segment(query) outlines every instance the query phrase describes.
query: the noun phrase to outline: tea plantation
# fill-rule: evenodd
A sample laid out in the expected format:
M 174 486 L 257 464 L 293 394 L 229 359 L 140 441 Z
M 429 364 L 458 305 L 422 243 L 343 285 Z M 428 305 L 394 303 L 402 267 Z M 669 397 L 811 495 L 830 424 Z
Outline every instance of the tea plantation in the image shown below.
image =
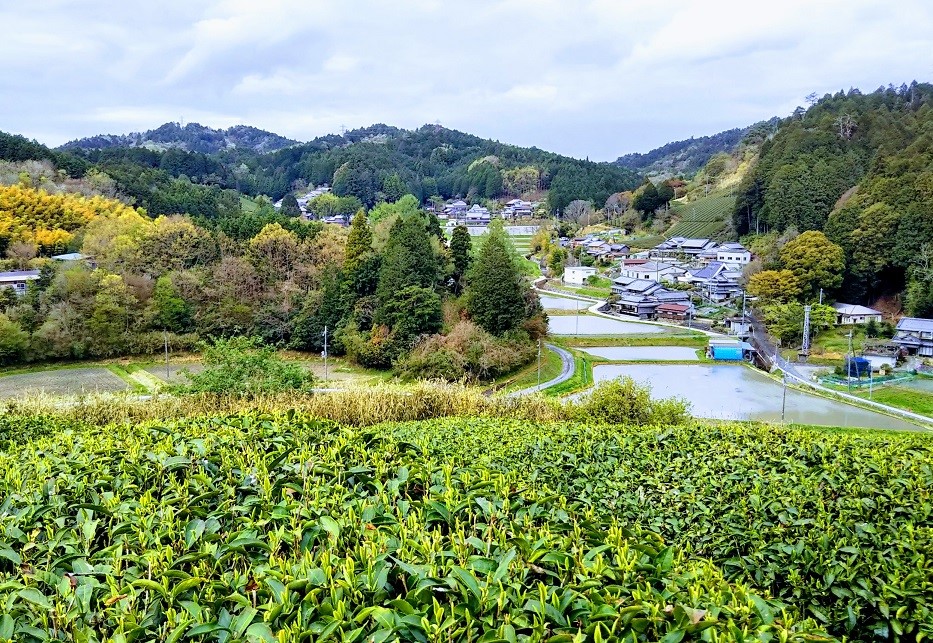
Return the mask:
M 0 418 L 0 641 L 436 641 L 709 641 L 922 640 L 933 635 L 933 443 L 928 435 L 833 432 L 736 424 L 647 429 L 493 419 L 450 419 L 350 428 L 289 413 L 191 419 L 161 424 L 90 426 L 59 418 Z

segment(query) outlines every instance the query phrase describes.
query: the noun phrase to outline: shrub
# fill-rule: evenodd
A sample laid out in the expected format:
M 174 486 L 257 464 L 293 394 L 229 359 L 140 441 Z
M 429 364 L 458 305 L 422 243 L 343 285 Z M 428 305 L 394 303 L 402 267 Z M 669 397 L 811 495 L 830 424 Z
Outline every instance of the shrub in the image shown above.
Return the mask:
M 496 338 L 470 321 L 459 321 L 447 335 L 431 335 L 417 344 L 410 354 L 398 363 L 399 375 L 404 379 L 440 379 L 448 381 L 487 381 L 512 371 L 534 359 L 536 348 L 523 330 L 511 330 L 504 338 Z
M 314 382 L 314 376 L 298 364 L 286 362 L 277 356 L 274 348 L 261 345 L 257 338 L 235 337 L 227 339 L 217 339 L 208 344 L 202 344 L 205 369 L 199 374 L 188 374 L 190 384 L 182 390 L 194 393 L 221 393 L 248 396 L 294 390 L 309 390 Z
M 629 376 L 602 382 L 598 384 L 582 403 L 574 406 L 575 415 L 581 420 L 589 420 L 614 424 L 637 425 L 681 425 L 689 419 L 689 403 L 677 398 L 651 399 L 651 386 L 639 384 Z

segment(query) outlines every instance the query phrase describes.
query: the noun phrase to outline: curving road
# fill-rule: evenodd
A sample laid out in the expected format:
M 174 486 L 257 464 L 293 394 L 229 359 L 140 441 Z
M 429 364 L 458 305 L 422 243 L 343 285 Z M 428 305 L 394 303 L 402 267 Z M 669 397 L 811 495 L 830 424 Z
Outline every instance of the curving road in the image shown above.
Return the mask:
M 532 387 L 510 393 L 508 397 L 526 395 L 540 391 L 562 383 L 570 379 L 575 374 L 575 361 L 574 357 L 569 351 L 551 344 L 544 344 L 545 347 L 555 353 L 561 358 L 562 366 L 561 372 L 558 376 L 551 380 Z

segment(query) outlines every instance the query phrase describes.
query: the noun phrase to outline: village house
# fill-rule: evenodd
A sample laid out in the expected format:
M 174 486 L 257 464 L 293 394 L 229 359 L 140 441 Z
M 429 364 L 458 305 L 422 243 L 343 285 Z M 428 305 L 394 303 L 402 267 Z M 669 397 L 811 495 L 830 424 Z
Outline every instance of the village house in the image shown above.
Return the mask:
M 692 317 L 693 307 L 686 292 L 668 290 L 662 287 L 660 283 L 649 279 L 638 279 L 630 277 L 621 276 L 614 279 L 611 290 L 616 299 L 609 305 L 612 309 L 620 313 L 636 316 L 642 319 L 654 319 L 658 314 L 658 309 L 662 306 L 666 307 L 661 311 L 670 319 L 674 319 L 671 315 L 682 314 Z M 686 310 L 678 312 L 679 309 L 671 308 L 671 305 L 686 306 Z
M 625 244 L 610 244 L 609 249 L 609 257 L 616 259 L 626 257 L 630 254 L 630 247 Z
M 519 199 L 513 199 L 508 201 L 502 211 L 501 215 L 503 219 L 532 218 L 534 213 L 534 209 L 539 205 L 537 202 L 530 202 Z
M 836 312 L 836 325 L 842 325 L 865 324 L 870 321 L 881 322 L 883 317 L 881 312 L 864 306 L 841 303 L 837 303 L 832 305 Z
M 891 341 L 904 349 L 910 354 L 915 354 L 928 357 L 933 357 L 933 319 L 904 317 L 897 324 L 895 334 Z
M 21 295 L 25 294 L 27 289 L 28 283 L 39 279 L 40 271 L 36 270 L 27 270 L 23 271 L 16 271 L 0 272 L 0 288 L 10 288 L 14 290 L 16 294 Z
M 679 278 L 686 274 L 686 270 L 672 264 L 654 261 L 649 261 L 641 264 L 629 265 L 621 267 L 620 276 L 641 279 L 651 279 L 657 281 L 663 281 L 674 282 Z
M 491 219 L 490 213 L 488 209 L 477 204 L 474 204 L 463 216 L 465 219 L 466 225 L 471 226 L 484 225 L 488 225 Z
M 703 238 L 698 239 L 681 237 L 673 237 L 656 246 L 653 251 L 662 256 L 673 256 L 682 255 L 695 256 L 699 255 L 705 251 L 715 247 L 717 243 L 711 239 Z
M 595 267 L 577 266 L 572 267 L 565 267 L 562 279 L 563 283 L 578 285 L 584 285 L 590 276 L 595 276 L 597 271 Z
M 752 257 L 751 252 L 738 243 L 731 242 L 722 244 L 716 248 L 716 253 L 715 260 L 730 267 L 743 267 L 751 262 Z

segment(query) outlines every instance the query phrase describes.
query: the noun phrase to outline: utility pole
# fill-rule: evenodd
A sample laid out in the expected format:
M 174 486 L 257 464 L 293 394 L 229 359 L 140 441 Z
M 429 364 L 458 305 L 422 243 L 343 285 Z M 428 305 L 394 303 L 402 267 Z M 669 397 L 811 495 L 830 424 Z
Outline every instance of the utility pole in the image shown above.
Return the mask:
M 543 339 L 539 338 L 539 342 L 537 360 L 537 381 L 538 389 L 540 389 L 541 383 L 541 368 L 542 346 L 542 340 Z
M 786 400 L 787 386 L 786 376 L 786 372 L 782 370 L 782 377 L 783 389 L 782 404 L 781 421 L 783 425 L 785 421 Z
M 324 378 L 325 384 L 328 380 L 328 364 L 327 360 L 328 356 L 328 329 L 326 325 L 325 325 L 323 333 L 324 345 L 324 349 L 322 353 L 324 361 Z
M 575 324 L 575 331 L 574 335 L 578 337 L 579 321 L 579 300 L 575 300 L 576 309 Z
M 853 329 L 851 329 L 848 335 L 849 343 L 849 358 L 846 371 L 847 376 L 848 390 L 851 394 L 851 370 L 854 358 L 852 341 L 853 337 Z
M 810 321 L 811 305 L 804 305 L 804 318 L 803 337 L 802 352 L 804 356 L 809 355 L 810 343 Z

